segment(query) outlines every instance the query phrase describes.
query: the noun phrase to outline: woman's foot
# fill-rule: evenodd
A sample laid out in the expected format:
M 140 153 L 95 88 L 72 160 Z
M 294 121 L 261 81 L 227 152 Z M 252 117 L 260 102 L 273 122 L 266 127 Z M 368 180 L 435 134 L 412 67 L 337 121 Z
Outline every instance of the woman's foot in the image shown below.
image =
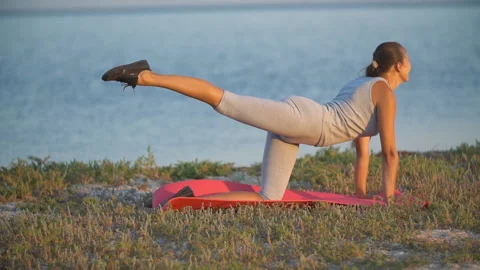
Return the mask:
M 138 77 L 141 72 L 146 70 L 151 71 L 149 64 L 146 60 L 141 60 L 136 62 L 128 64 L 115 67 L 109 70 L 102 75 L 102 80 L 107 81 L 118 81 L 123 83 L 124 89 L 130 85 L 133 89 L 137 86 L 138 81 Z

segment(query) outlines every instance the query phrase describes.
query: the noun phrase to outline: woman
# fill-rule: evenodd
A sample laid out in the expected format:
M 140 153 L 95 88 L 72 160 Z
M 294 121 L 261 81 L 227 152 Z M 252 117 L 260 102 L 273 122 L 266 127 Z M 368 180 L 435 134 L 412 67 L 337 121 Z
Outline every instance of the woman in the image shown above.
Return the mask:
M 240 191 L 209 195 L 203 197 L 228 200 L 281 200 L 286 189 L 296 160 L 299 144 L 305 144 L 315 146 L 327 146 L 353 140 L 356 148 L 356 160 L 354 177 L 357 197 L 368 198 L 366 191 L 366 179 L 368 174 L 370 137 L 380 133 L 383 164 L 382 180 L 386 203 L 394 195 L 398 165 L 398 156 L 396 147 L 394 125 L 396 109 L 396 101 L 393 91 L 402 83 L 408 81 L 411 68 L 409 58 L 404 47 L 397 42 L 386 42 L 379 45 L 374 52 L 372 62 L 366 69 L 366 74 L 348 83 L 331 102 L 320 104 L 304 97 L 294 96 L 279 101 L 275 101 L 239 95 L 224 90 L 202 79 L 175 75 L 165 75 L 152 73 L 146 60 L 112 68 L 101 77 L 105 81 L 116 81 L 123 82 L 125 87 L 130 86 L 134 89 L 137 85 L 162 87 L 204 102 L 208 104 L 221 114 L 248 125 L 259 128 L 268 132 L 263 158 L 261 190 L 257 193 Z M 188 188 L 179 192 L 172 197 L 184 196 L 193 196 L 192 191 Z

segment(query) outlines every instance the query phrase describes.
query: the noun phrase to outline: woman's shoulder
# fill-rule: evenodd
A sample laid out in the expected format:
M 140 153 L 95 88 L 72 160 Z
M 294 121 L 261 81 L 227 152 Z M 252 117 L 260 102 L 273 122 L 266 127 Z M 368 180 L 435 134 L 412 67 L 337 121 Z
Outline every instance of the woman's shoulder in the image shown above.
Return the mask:
M 351 90 L 363 88 L 366 87 L 368 91 L 377 81 L 380 81 L 385 80 L 381 77 L 374 77 L 360 76 L 346 83 L 342 88 L 342 90 L 346 90 L 348 89 Z
M 373 83 L 372 82 L 371 91 L 371 95 L 372 103 L 373 103 L 375 107 L 379 101 L 382 100 L 386 100 L 388 101 L 393 100 L 394 103 L 395 101 L 395 96 L 388 83 L 385 79 L 381 78 L 384 80 L 378 80 Z

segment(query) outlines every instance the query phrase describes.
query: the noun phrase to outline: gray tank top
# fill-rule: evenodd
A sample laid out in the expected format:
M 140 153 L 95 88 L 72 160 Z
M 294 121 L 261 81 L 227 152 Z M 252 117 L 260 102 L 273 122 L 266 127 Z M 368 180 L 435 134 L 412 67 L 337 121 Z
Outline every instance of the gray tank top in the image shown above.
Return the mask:
M 358 137 L 371 136 L 375 136 L 378 132 L 376 116 L 376 111 L 371 98 L 371 88 L 375 82 L 382 80 L 388 83 L 383 77 L 368 77 L 362 76 L 350 82 L 342 88 L 337 96 L 330 102 L 323 105 L 323 115 L 322 132 L 318 146 L 328 146 L 352 140 Z

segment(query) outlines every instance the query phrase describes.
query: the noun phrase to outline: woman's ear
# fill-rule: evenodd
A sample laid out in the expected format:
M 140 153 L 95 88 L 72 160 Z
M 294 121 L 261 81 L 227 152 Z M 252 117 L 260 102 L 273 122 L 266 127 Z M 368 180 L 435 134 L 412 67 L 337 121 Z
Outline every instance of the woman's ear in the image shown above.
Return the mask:
M 395 66 L 395 70 L 398 72 L 400 72 L 401 69 L 403 64 L 400 60 Z

